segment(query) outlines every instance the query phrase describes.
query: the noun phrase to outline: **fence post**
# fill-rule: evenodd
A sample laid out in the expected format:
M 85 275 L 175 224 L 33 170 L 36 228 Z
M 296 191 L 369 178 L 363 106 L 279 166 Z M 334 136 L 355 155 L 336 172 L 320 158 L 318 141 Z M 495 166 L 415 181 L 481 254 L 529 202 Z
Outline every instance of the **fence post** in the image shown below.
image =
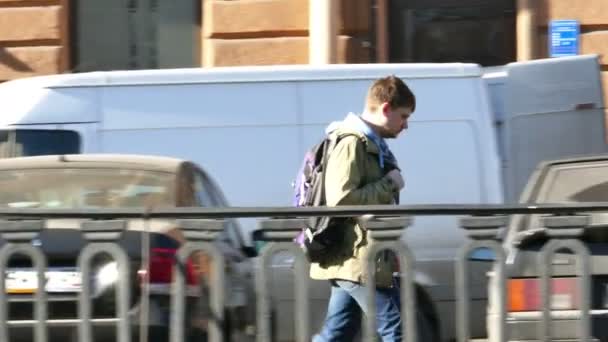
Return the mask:
M 44 222 L 39 220 L 26 220 L 12 221 L 2 220 L 0 223 L 0 234 L 7 243 L 0 249 L 0 274 L 2 278 L 0 282 L 0 341 L 9 341 L 8 325 L 9 324 L 7 295 L 5 285 L 9 259 L 17 253 L 26 255 L 32 260 L 37 276 L 37 288 L 35 291 L 35 342 L 46 342 L 48 338 L 47 326 L 48 310 L 47 296 L 45 288 L 46 280 L 45 272 L 47 267 L 47 261 L 45 256 L 39 247 L 33 244 L 33 240 L 38 237 L 44 226 Z
M 367 277 L 368 303 L 368 313 L 366 313 L 364 334 L 366 341 L 374 341 L 376 337 L 376 321 L 377 311 L 375 298 L 376 282 L 376 266 L 378 253 L 382 251 L 392 251 L 398 255 L 400 263 L 400 281 L 402 328 L 405 332 L 406 340 L 410 342 L 417 342 L 416 300 L 414 282 L 414 257 L 410 250 L 401 239 L 403 231 L 412 224 L 412 218 L 403 216 L 393 217 L 378 217 L 367 215 L 359 218 L 359 225 L 368 232 L 370 239 L 374 241 L 370 246 L 364 268 L 364 273 Z
M 225 228 L 225 220 L 203 219 L 185 219 L 177 221 L 177 225 L 182 232 L 187 241 L 177 252 L 178 265 L 185 265 L 192 254 L 200 251 L 211 257 L 212 261 L 210 280 L 210 304 L 212 312 L 211 326 L 208 332 L 208 341 L 213 342 L 224 342 L 225 280 L 225 262 L 223 253 L 212 243 Z M 174 267 L 174 282 L 171 295 L 171 317 L 170 342 L 185 342 L 184 322 L 187 318 L 184 313 L 185 309 L 185 298 L 186 288 L 184 272 L 180 271 L 179 267 Z
M 303 251 L 293 240 L 306 224 L 304 219 L 267 219 L 258 221 L 258 226 L 262 235 L 261 239 L 270 242 L 262 248 L 260 255 L 259 266 L 256 276 L 257 318 L 257 342 L 264 342 L 272 341 L 272 314 L 270 308 L 271 297 L 269 291 L 271 285 L 268 279 L 268 270 L 272 265 L 272 258 L 277 252 L 287 251 L 295 255 L 295 279 L 296 315 L 295 319 L 296 325 L 296 342 L 310 342 L 309 307 L 308 298 L 309 262 Z
M 579 322 L 579 332 L 581 341 L 589 341 L 590 337 L 590 318 L 589 314 L 590 306 L 590 253 L 587 247 L 578 238 L 583 234 L 585 229 L 590 223 L 590 216 L 584 215 L 575 215 L 565 216 L 548 216 L 543 218 L 543 225 L 547 230 L 547 234 L 550 239 L 543 247 L 538 259 L 538 268 L 541 272 L 541 288 L 543 309 L 541 322 L 539 336 L 542 341 L 551 341 L 551 298 L 552 286 L 550 280 L 552 272 L 552 262 L 554 254 L 561 249 L 566 249 L 572 251 L 576 256 L 578 260 L 576 264 L 576 271 L 579 281 L 578 285 L 579 289 L 580 307 L 581 316 Z
M 89 220 L 81 223 L 81 230 L 88 243 L 78 256 L 77 265 L 81 273 L 82 285 L 78 303 L 79 320 L 78 331 L 79 341 L 93 341 L 91 321 L 92 312 L 91 307 L 91 261 L 97 254 L 108 253 L 117 264 L 118 279 L 116 296 L 117 326 L 118 342 L 128 342 L 131 338 L 131 322 L 128 316 L 129 306 L 131 302 L 130 293 L 130 281 L 129 259 L 126 253 L 116 242 L 121 236 L 128 224 L 123 220 Z
M 494 264 L 495 269 L 494 273 L 497 283 L 499 292 L 497 297 L 499 313 L 499 328 L 498 335 L 501 342 L 506 341 L 506 298 L 505 253 L 500 241 L 500 233 L 508 223 L 508 217 L 504 216 L 489 216 L 485 217 L 465 217 L 460 220 L 460 227 L 466 231 L 469 240 L 460 248 L 456 264 L 457 313 L 456 319 L 459 342 L 468 342 L 470 339 L 470 323 L 469 325 L 470 305 L 469 283 L 468 274 L 468 259 L 471 252 L 480 248 L 487 248 L 493 251 L 496 257 Z

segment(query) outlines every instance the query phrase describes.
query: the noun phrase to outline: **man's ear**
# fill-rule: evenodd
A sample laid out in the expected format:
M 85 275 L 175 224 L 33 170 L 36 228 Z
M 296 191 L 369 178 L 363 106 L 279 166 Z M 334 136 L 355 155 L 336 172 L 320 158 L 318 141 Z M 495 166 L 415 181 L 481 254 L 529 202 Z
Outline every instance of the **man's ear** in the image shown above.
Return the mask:
M 380 109 L 382 113 L 384 116 L 388 116 L 391 110 L 390 105 L 388 102 L 384 102 L 380 105 Z

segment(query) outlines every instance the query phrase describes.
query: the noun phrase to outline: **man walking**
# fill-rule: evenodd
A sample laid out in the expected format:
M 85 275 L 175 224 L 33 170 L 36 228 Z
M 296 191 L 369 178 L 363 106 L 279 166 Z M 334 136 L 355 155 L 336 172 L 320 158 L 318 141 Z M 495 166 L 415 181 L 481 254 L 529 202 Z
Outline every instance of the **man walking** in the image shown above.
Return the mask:
M 343 121 L 329 125 L 327 133 L 340 138 L 334 150 L 330 152 L 325 173 L 325 193 L 327 206 L 390 204 L 395 203 L 400 191 L 405 185 L 397 163 L 384 139 L 395 138 L 408 127 L 407 122 L 415 107 L 415 96 L 402 80 L 393 75 L 375 81 L 369 89 L 366 99 L 364 112 L 359 116 L 349 114 Z M 332 285 L 331 294 L 324 325 L 320 333 L 314 337 L 313 342 L 333 342 L 352 341 L 359 328 L 361 311 L 368 313 L 366 279 L 364 267 L 368 249 L 372 242 L 364 229 L 353 221 L 344 230 L 344 236 L 336 253 L 321 262 L 311 264 L 311 278 L 329 280 Z M 381 257 L 381 252 L 377 258 L 376 273 L 376 296 L 378 333 L 384 342 L 402 341 L 399 291 L 393 279 L 394 259 Z

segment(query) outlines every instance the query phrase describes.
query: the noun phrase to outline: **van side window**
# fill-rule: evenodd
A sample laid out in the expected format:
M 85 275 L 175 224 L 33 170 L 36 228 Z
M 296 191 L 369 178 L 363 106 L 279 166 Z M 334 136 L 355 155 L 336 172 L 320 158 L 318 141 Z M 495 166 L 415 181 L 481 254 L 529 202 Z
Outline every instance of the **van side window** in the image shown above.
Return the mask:
M 5 130 L 0 130 L 0 158 L 5 158 L 10 157 L 10 152 L 9 135 L 9 131 Z
M 76 154 L 80 153 L 80 147 L 81 143 L 79 134 L 75 131 L 63 130 L 44 130 L 22 129 L 14 130 L 0 130 L 0 157 L 4 158 L 26 156 L 33 156 L 63 154 Z

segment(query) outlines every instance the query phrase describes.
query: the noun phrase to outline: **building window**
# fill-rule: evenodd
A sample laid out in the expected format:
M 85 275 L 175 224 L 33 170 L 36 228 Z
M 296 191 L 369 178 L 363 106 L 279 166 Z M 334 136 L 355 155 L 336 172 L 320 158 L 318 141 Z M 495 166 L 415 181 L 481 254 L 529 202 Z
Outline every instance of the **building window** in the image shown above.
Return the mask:
M 389 15 L 389 53 L 391 62 L 472 62 L 485 66 L 502 65 L 515 60 L 515 0 L 463 0 L 459 1 L 447 0 L 391 0 Z
M 201 0 L 82 0 L 72 1 L 70 11 L 71 36 L 71 50 L 72 72 L 107 70 L 155 69 L 160 68 L 193 67 L 200 66 L 200 48 Z

